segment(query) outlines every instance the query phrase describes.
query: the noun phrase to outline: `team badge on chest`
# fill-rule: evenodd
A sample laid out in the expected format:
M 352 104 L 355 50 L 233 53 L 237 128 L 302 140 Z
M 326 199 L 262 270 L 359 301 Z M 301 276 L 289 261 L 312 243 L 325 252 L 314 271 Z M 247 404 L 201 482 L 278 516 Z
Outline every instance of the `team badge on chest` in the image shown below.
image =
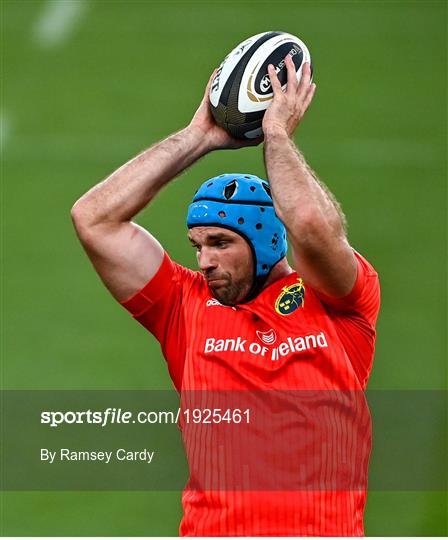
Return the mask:
M 286 316 L 297 310 L 300 307 L 304 305 L 304 300 L 305 290 L 302 279 L 298 277 L 298 282 L 283 288 L 275 303 L 275 310 L 278 314 Z

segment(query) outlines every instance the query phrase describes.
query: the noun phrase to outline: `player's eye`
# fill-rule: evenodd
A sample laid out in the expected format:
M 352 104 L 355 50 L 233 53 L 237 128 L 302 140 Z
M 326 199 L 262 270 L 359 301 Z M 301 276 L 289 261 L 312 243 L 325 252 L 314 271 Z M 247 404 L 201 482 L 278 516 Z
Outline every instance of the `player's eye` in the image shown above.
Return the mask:
M 226 241 L 222 240 L 217 242 L 216 246 L 222 249 L 227 247 L 228 245 L 228 243 Z

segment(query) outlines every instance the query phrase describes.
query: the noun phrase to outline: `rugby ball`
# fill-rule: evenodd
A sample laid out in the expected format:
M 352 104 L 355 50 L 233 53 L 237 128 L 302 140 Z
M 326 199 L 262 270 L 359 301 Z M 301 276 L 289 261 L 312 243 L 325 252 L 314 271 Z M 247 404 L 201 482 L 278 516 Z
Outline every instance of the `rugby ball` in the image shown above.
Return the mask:
M 273 64 L 283 88 L 286 88 L 287 72 L 284 59 L 289 54 L 293 60 L 296 70 L 297 81 L 300 81 L 303 63 L 311 62 L 309 50 L 300 39 L 288 33 L 271 31 L 258 34 L 247 39 L 234 48 L 224 59 L 218 69 L 210 87 L 210 104 L 212 113 L 218 125 L 227 130 L 232 136 L 242 139 L 252 139 L 262 135 L 262 121 L 264 113 L 272 100 L 273 94 L 267 68 L 269 64 Z

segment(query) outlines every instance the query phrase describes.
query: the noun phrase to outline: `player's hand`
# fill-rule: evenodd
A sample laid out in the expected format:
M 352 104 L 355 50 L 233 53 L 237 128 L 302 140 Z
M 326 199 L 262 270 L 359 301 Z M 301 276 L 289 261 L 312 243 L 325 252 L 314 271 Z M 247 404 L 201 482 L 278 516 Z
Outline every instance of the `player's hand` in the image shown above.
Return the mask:
M 216 122 L 211 112 L 209 94 L 211 84 L 217 70 L 215 69 L 210 78 L 206 87 L 203 98 L 199 106 L 190 123 L 189 128 L 196 130 L 202 134 L 203 140 L 208 151 L 219 149 L 236 149 L 248 146 L 256 146 L 262 141 L 262 137 L 252 140 L 238 139 L 233 137 L 225 130 L 216 124 Z
M 262 125 L 265 137 L 271 133 L 286 132 L 289 137 L 291 137 L 311 103 L 316 89 L 316 84 L 311 83 L 311 69 L 309 63 L 303 63 L 301 82 L 297 83 L 296 71 L 293 61 L 288 54 L 285 59 L 287 70 L 287 86 L 285 91 L 282 90 L 282 86 L 272 65 L 268 65 L 268 71 L 273 91 L 273 99 L 264 116 Z

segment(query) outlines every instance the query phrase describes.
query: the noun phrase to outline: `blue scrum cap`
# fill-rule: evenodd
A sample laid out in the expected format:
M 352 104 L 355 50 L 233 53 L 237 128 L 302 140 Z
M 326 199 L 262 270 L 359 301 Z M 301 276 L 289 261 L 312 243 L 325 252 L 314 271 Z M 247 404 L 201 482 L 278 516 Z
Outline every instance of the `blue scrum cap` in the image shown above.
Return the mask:
M 196 193 L 188 209 L 187 222 L 188 228 L 199 226 L 214 226 L 229 229 L 241 235 L 248 243 L 252 250 L 254 258 L 255 276 L 256 280 L 266 277 L 274 266 L 287 254 L 286 229 L 275 213 L 269 183 L 251 174 L 224 174 L 210 179 L 204 182 Z

